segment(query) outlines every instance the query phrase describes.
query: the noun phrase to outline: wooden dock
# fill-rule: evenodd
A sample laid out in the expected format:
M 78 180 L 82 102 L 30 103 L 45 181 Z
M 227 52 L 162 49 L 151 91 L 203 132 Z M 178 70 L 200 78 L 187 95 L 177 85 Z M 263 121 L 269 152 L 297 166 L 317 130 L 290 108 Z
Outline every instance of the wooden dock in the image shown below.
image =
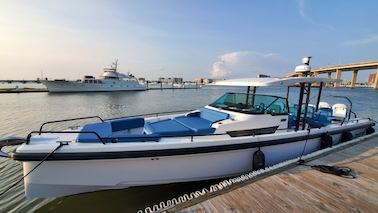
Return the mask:
M 346 166 L 351 168 L 357 172 L 358 176 L 356 179 L 340 177 L 335 175 L 323 173 L 308 166 L 298 166 L 277 174 L 247 185 L 242 185 L 231 191 L 219 192 L 217 196 L 213 195 L 206 198 L 194 199 L 188 202 L 180 204 L 167 211 L 172 212 L 187 212 L 194 213 L 217 212 L 378 212 L 378 133 L 368 139 L 348 148 L 347 148 L 306 163 L 312 165 L 317 165 L 321 164 L 330 165 Z

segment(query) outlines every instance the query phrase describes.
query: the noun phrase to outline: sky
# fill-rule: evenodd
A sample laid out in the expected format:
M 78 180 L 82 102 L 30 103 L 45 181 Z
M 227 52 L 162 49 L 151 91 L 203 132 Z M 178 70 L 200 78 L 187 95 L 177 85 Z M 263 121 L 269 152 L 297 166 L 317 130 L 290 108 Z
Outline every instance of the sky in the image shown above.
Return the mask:
M 87 73 L 99 77 L 103 68 L 111 64 L 115 59 L 119 59 L 121 72 L 130 72 L 138 77 L 143 77 L 152 80 L 162 77 L 183 77 L 185 81 L 200 77 L 217 78 L 234 78 L 253 77 L 257 74 L 267 74 L 273 76 L 282 76 L 293 71 L 294 67 L 300 63 L 302 57 L 312 56 L 312 66 L 316 67 L 373 60 L 378 60 L 378 0 L 285 0 L 280 1 L 272 0 L 259 1 L 249 0 L 141 0 L 134 1 L 98 0 L 35 0 L 31 1 L 11 0 L 0 0 L 0 79 L 34 79 L 38 77 L 78 79 Z M 359 81 L 364 81 L 369 72 L 365 71 L 359 73 Z

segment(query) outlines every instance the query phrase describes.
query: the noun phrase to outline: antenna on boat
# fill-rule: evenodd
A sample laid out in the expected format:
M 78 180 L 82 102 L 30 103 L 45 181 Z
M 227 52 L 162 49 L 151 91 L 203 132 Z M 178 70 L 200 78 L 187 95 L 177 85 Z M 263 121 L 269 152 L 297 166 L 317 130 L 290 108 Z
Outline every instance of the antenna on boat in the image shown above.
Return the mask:
M 114 68 L 114 72 L 118 71 L 117 70 L 118 64 L 118 59 L 116 59 L 114 63 L 113 61 Z
M 310 63 L 310 59 L 313 57 L 310 56 L 302 58 L 302 63 L 304 64 L 296 66 L 295 68 L 295 72 L 298 73 L 302 74 L 303 77 L 306 77 L 311 76 L 311 66 L 309 65 Z

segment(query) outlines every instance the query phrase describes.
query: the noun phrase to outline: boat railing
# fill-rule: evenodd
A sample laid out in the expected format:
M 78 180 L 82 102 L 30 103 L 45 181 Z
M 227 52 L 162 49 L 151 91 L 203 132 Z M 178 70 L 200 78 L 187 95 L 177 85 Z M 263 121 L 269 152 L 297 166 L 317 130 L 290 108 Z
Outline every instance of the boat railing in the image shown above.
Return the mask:
M 81 117 L 69 119 L 56 120 L 52 121 L 45 122 L 40 126 L 39 131 L 42 132 L 44 131 L 43 128 L 45 125 L 55 123 L 59 123 L 71 121 L 82 120 L 97 118 L 101 121 L 101 122 L 114 120 L 128 118 L 144 116 L 154 116 L 158 117 L 162 115 L 167 115 L 176 113 L 180 113 L 193 111 L 193 109 L 189 109 L 187 110 L 183 110 L 164 112 L 157 112 L 144 114 L 140 114 L 127 116 L 117 117 L 104 119 L 99 116 L 93 116 Z
M 167 115 L 177 113 L 181 113 L 193 111 L 195 109 L 189 109 L 185 110 L 169 111 L 162 112 L 158 112 L 143 114 L 139 114 L 126 116 L 118 117 L 103 119 L 103 121 L 108 121 L 120 119 L 136 117 L 146 116 L 147 117 L 158 117 L 162 115 Z
M 90 119 L 97 118 L 103 122 L 105 121 L 99 116 L 88 116 L 86 117 L 82 117 L 69 119 L 57 120 L 46 122 L 45 122 L 40 126 L 39 131 L 41 132 L 43 131 L 43 127 L 48 124 L 56 123 L 65 122 L 71 121 L 80 120 Z
M 28 134 L 25 144 L 29 144 L 31 139 L 31 138 L 34 134 L 38 134 L 38 135 L 50 133 L 57 134 L 82 134 L 80 133 L 87 134 L 91 134 L 95 135 L 100 142 L 104 144 L 109 143 L 117 143 L 117 140 L 122 139 L 141 139 L 143 142 L 143 139 L 160 138 L 180 138 L 187 137 L 191 139 L 191 142 L 193 142 L 194 137 L 205 136 L 213 136 L 230 135 L 226 132 L 227 133 L 216 133 L 205 135 L 201 134 L 195 135 L 168 135 L 158 136 L 148 135 L 128 136 L 124 136 L 110 137 L 102 138 L 97 132 L 91 131 L 33 131 Z
M 106 144 L 106 141 L 101 138 L 99 134 L 97 132 L 91 131 L 33 131 L 29 133 L 26 139 L 26 144 L 29 144 L 32 136 L 35 134 L 41 135 L 42 134 L 46 133 L 63 134 L 71 133 L 72 134 L 92 134 L 96 136 L 103 144 Z
M 374 122 L 376 121 L 370 118 L 354 118 L 356 119 L 352 119 L 344 121 L 339 125 L 341 125 L 351 123 L 358 123 L 362 120 L 369 120 L 369 122 L 371 122 L 375 125 L 376 122 Z

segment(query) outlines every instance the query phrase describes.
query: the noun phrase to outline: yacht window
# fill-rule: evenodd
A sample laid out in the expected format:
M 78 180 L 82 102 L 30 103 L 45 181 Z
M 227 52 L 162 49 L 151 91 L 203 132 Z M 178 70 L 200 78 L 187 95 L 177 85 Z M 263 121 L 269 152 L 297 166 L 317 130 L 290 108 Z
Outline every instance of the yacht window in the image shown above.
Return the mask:
M 237 93 L 226 93 L 209 106 L 212 106 L 218 108 L 249 114 L 270 114 L 275 115 L 284 114 L 288 114 L 287 99 L 282 97 L 266 95 Z

